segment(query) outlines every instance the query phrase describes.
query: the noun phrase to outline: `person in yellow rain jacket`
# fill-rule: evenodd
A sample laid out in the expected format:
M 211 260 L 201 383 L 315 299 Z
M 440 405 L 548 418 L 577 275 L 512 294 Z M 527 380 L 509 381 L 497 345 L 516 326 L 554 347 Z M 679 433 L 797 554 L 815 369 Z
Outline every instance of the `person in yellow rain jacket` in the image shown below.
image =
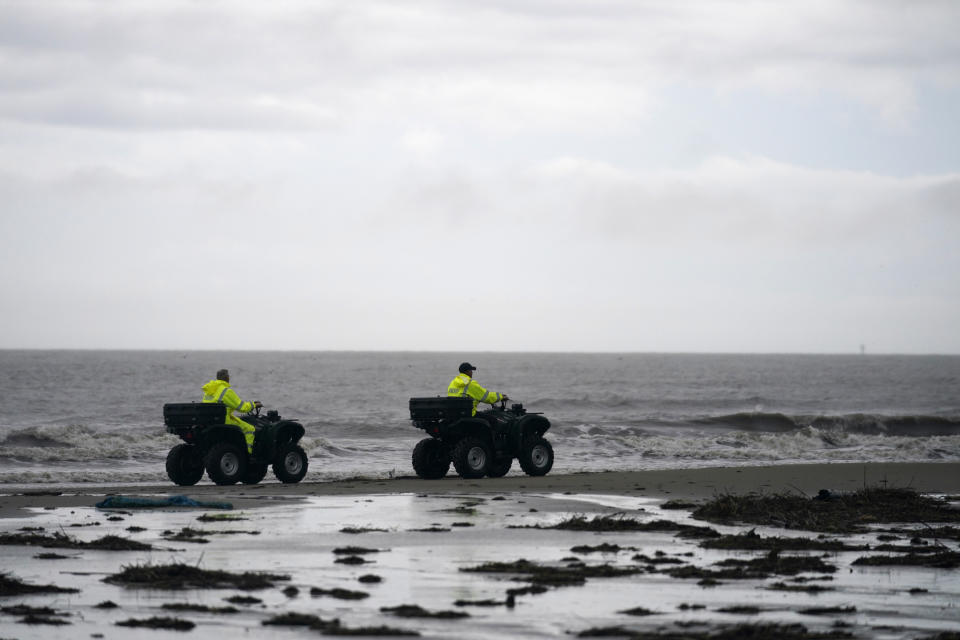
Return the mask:
M 476 415 L 478 402 L 493 404 L 510 399 L 504 394 L 486 390 L 472 379 L 472 372 L 477 369 L 469 363 L 465 362 L 459 366 L 459 373 L 448 386 L 447 395 L 457 397 L 467 396 L 473 399 L 473 406 L 472 415 Z
M 202 402 L 207 403 L 223 403 L 226 407 L 226 424 L 236 425 L 243 431 L 247 445 L 248 453 L 252 453 L 255 433 L 255 428 L 234 415 L 234 411 L 246 413 L 262 406 L 261 401 L 243 401 L 236 392 L 231 389 L 228 369 L 222 369 L 217 372 L 217 377 L 203 385 L 202 389 L 204 393 Z

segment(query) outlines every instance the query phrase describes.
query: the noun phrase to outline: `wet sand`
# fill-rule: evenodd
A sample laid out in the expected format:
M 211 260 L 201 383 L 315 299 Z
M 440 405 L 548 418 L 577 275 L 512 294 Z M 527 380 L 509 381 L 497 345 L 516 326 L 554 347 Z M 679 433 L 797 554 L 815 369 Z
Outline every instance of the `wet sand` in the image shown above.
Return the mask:
M 0 489 L 0 535 L 65 535 L 87 544 L 111 535 L 152 546 L 149 550 L 50 549 L 18 543 L 0 544 L 0 572 L 30 585 L 55 585 L 75 592 L 0 596 L 0 637 L 34 638 L 67 637 L 192 637 L 177 630 L 130 630 L 125 624 L 170 619 L 197 625 L 192 633 L 258 637 L 317 637 L 337 627 L 403 630 L 434 638 L 555 638 L 620 628 L 632 633 L 703 638 L 738 625 L 780 625 L 793 634 L 799 625 L 818 637 L 837 631 L 886 640 L 925 638 L 960 625 L 960 572 L 955 568 L 856 565 L 864 550 L 784 552 L 783 556 L 802 556 L 825 568 L 712 581 L 670 572 L 674 569 L 720 571 L 725 562 L 770 559 L 767 551 L 715 550 L 672 529 L 589 531 L 557 529 L 554 525 L 572 518 L 625 517 L 648 523 L 667 521 L 700 529 L 709 523 L 691 518 L 688 510 L 663 509 L 666 499 L 705 500 L 717 494 L 846 492 L 867 486 L 910 487 L 925 493 L 960 495 L 960 463 L 815 465 L 505 477 L 501 479 L 424 481 L 416 478 L 220 487 L 205 482 L 195 486 L 97 486 L 44 488 L 45 496 L 31 490 Z M 224 586 L 182 589 L 124 586 L 104 580 L 133 567 L 185 566 L 220 572 L 261 572 L 276 576 L 271 586 L 246 589 Z M 234 511 L 203 509 L 96 509 L 93 505 L 108 494 L 143 496 L 187 495 L 198 500 L 233 502 Z M 760 526 L 709 524 L 721 534 L 814 537 L 811 533 Z M 493 563 L 558 570 L 564 578 L 537 588 L 521 571 L 483 569 Z M 890 537 L 888 526 L 830 538 L 873 549 Z M 943 539 L 922 543 L 958 552 L 960 541 Z M 310 619 L 324 621 L 315 629 L 275 625 Z M 895 543 L 914 547 L 909 534 L 897 533 Z M 401 611 L 434 617 L 403 617 Z M 749 637 L 785 637 L 770 632 Z M 16 612 L 22 604 L 36 613 Z M 582 571 L 584 580 L 568 579 Z
M 550 494 L 581 493 L 684 499 L 702 499 L 725 493 L 742 494 L 753 492 L 778 493 L 800 493 L 812 496 L 822 489 L 838 492 L 854 491 L 865 486 L 884 486 L 894 488 L 911 488 L 921 493 L 960 494 L 960 463 L 897 463 L 817 464 L 589 473 L 530 477 L 514 471 L 506 477 L 497 479 L 463 480 L 452 473 L 440 480 L 423 480 L 412 476 L 389 479 L 356 479 L 332 482 L 283 485 L 272 479 L 272 474 L 260 485 L 219 487 L 205 479 L 191 488 L 172 485 L 95 485 L 31 488 L 0 487 L 0 518 L 26 514 L 24 508 L 40 507 L 92 506 L 106 495 L 153 496 L 188 495 L 196 499 L 228 501 L 241 509 L 270 506 L 280 501 L 300 499 L 309 496 L 385 495 L 411 493 L 450 494 L 488 494 L 526 492 Z

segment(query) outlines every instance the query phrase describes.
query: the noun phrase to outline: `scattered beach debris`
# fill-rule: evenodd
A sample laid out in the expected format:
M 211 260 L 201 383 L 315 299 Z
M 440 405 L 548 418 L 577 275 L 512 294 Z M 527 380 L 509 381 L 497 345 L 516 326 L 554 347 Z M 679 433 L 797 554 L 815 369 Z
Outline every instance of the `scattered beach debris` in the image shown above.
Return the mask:
M 836 571 L 836 567 L 826 563 L 818 557 L 804 556 L 782 556 L 775 550 L 768 553 L 765 557 L 746 560 L 731 558 L 715 563 L 719 570 L 688 566 L 667 570 L 667 574 L 675 578 L 730 579 L 763 579 L 775 575 L 787 575 L 792 576 L 804 572 L 832 573 Z
M 44 553 L 40 553 L 33 556 L 34 559 L 49 560 L 55 560 L 68 559 L 72 556 L 68 556 L 51 552 Z
M 244 513 L 218 513 L 210 514 L 206 513 L 197 517 L 197 520 L 201 522 L 239 521 L 245 520 L 249 519 Z
M 262 622 L 263 625 L 305 627 L 321 632 L 325 635 L 344 636 L 400 636 L 411 637 L 420 636 L 418 632 L 410 630 L 393 628 L 385 626 L 371 627 L 346 627 L 340 624 L 339 619 L 325 620 L 315 615 L 291 612 L 275 616 Z
M 264 600 L 251 596 L 235 595 L 224 600 L 233 604 L 244 605 L 249 605 L 262 604 Z
M 60 532 L 55 532 L 51 534 L 29 533 L 16 533 L 0 534 L 0 545 L 14 545 L 37 546 L 48 548 L 86 549 L 118 551 L 138 551 L 155 549 L 152 545 L 114 535 L 108 535 L 89 542 L 85 542 Z
M 580 545 L 572 547 L 570 551 L 574 553 L 616 553 L 622 551 L 634 551 L 638 549 L 635 547 L 621 547 L 616 544 L 606 543 L 602 543 L 598 545 Z
M 380 607 L 381 612 L 391 613 L 399 617 L 412 618 L 458 619 L 470 617 L 468 613 L 459 611 L 436 611 L 432 612 L 422 608 L 418 605 L 405 604 L 392 607 Z
M 353 555 L 351 556 L 340 557 L 333 561 L 337 563 L 349 565 L 356 565 L 365 564 L 369 562 L 362 557 Z
M 232 510 L 233 506 L 230 502 L 208 501 L 199 501 L 184 495 L 170 496 L 162 498 L 150 498 L 139 496 L 114 495 L 106 497 L 103 501 L 96 503 L 96 507 L 102 509 L 156 508 L 175 507 L 206 508 Z
M 484 600 L 455 600 L 454 605 L 459 607 L 474 606 L 487 607 L 504 606 L 508 605 L 508 600 L 501 601 L 490 599 L 486 599 Z
M 642 617 L 653 615 L 656 615 L 660 612 L 653 611 L 640 606 L 629 609 L 620 611 L 617 612 L 619 613 L 627 615 Z
M 185 527 L 178 532 L 174 532 L 170 530 L 162 531 L 162 535 L 167 541 L 186 542 L 197 543 L 204 544 L 209 543 L 208 539 L 204 537 L 208 533 L 204 531 Z
M 22 624 L 35 625 L 55 625 L 53 626 L 69 625 L 73 623 L 61 618 L 39 615 L 29 614 L 17 621 Z
M 835 630 L 821 632 L 808 630 L 804 625 L 798 624 L 781 625 L 775 624 L 758 624 L 752 625 L 744 624 L 724 627 L 715 630 L 699 632 L 684 631 L 679 633 L 652 631 L 637 631 L 621 626 L 592 628 L 578 633 L 577 637 L 619 637 L 631 640 L 739 640 L 743 639 L 758 640 L 821 640 L 845 638 L 853 638 L 851 633 Z M 703 626 L 702 622 L 693 621 L 674 623 L 680 627 Z
M 140 628 L 163 629 L 181 631 L 187 631 L 191 630 L 196 626 L 193 622 L 176 618 L 164 617 L 153 617 L 146 619 L 130 619 L 116 622 L 116 625 L 125 627 Z
M 477 566 L 460 568 L 462 572 L 519 574 L 523 576 L 522 580 L 528 581 L 537 586 L 579 586 L 585 583 L 588 578 L 597 578 L 627 576 L 645 572 L 644 568 L 635 566 L 629 567 L 616 567 L 608 564 L 556 567 L 539 564 L 523 559 L 512 562 L 489 562 Z
M 689 510 L 696 509 L 701 504 L 677 499 L 673 499 L 667 501 L 660 505 L 660 509 L 675 510 Z
M 858 558 L 851 563 L 855 566 L 913 566 L 952 569 L 960 567 L 960 552 L 946 550 L 930 554 L 920 554 L 912 553 L 896 556 L 865 556 Z
M 761 550 L 771 551 L 799 550 L 840 551 L 861 551 L 870 549 L 869 545 L 851 545 L 836 539 L 822 538 L 814 539 L 803 537 L 793 537 L 761 536 L 752 529 L 747 532 L 735 535 L 725 535 L 700 542 L 699 546 L 712 549 Z
M 0 612 L 13 616 L 43 616 L 47 617 L 56 616 L 69 616 L 68 613 L 59 612 L 49 607 L 35 607 L 24 604 L 19 604 L 10 606 L 0 607 Z
M 6 596 L 32 594 L 39 593 L 78 593 L 79 589 L 69 588 L 65 588 L 50 584 L 46 585 L 37 585 L 24 582 L 6 573 L 0 573 L 0 596 Z
M 340 533 L 353 534 L 359 534 L 375 532 L 387 532 L 387 529 L 378 528 L 356 527 L 345 527 L 340 529 Z
M 220 614 L 235 614 L 241 611 L 235 607 L 230 606 L 224 607 L 211 607 L 206 605 L 202 605 L 189 603 L 164 603 L 161 608 L 165 610 L 180 611 L 185 611 Z
M 325 589 L 314 587 L 310 589 L 310 595 L 313 597 L 327 596 L 344 600 L 357 600 L 369 597 L 369 593 L 361 591 L 354 591 L 341 588 Z
M 346 547 L 340 547 L 333 549 L 333 554 L 344 555 L 360 555 L 374 553 L 379 553 L 381 549 L 368 548 L 353 546 L 348 546 Z
M 695 510 L 692 515 L 698 519 L 727 524 L 746 523 L 775 526 L 802 530 L 845 533 L 862 531 L 866 524 L 889 522 L 960 522 L 960 510 L 952 509 L 947 502 L 923 495 L 910 489 L 867 488 L 848 494 L 831 494 L 830 499 L 813 499 L 793 494 L 775 494 L 721 495 Z
M 298 587 L 294 586 L 288 586 L 281 591 L 288 598 L 294 598 L 298 596 L 300 591 Z
M 453 522 L 452 524 L 451 522 L 451 527 L 471 527 L 475 526 L 475 524 L 470 522 Z
M 147 530 L 145 527 L 137 526 L 130 526 L 125 528 L 125 530 L 129 532 L 134 533 L 143 532 Z
M 101 602 L 94 606 L 94 608 L 103 609 L 113 609 L 118 608 L 118 605 L 112 601 L 108 600 Z
M 799 592 L 811 594 L 816 594 L 828 591 L 834 591 L 833 587 L 827 587 L 819 585 L 792 585 L 782 582 L 778 582 L 772 584 L 767 587 L 768 590 L 791 592 Z
M 438 526 L 430 526 L 432 527 L 420 528 L 409 529 L 406 531 L 413 532 L 432 532 L 436 533 L 443 532 L 449 532 L 452 530 L 449 528 Z
M 759 607 L 747 605 L 737 605 L 733 606 L 725 607 L 717 609 L 718 612 L 743 615 L 754 615 L 759 614 L 761 610 Z
M 358 581 L 362 583 L 368 584 L 372 584 L 379 583 L 383 581 L 383 577 L 373 574 L 366 574 L 358 577 Z
M 812 607 L 799 610 L 798 613 L 808 615 L 835 615 L 852 613 L 856 613 L 856 607 L 852 606 L 843 607 L 837 606 L 832 607 Z
M 173 590 L 188 589 L 236 588 L 247 591 L 273 587 L 275 581 L 289 580 L 291 576 L 285 575 L 254 572 L 233 573 L 221 570 L 207 570 L 181 563 L 164 565 L 155 565 L 149 564 L 125 566 L 121 572 L 105 577 L 103 582 L 134 588 L 169 589 Z
M 610 532 L 627 531 L 641 531 L 676 532 L 677 537 L 698 538 L 719 537 L 720 533 L 709 527 L 703 527 L 692 525 L 686 525 L 663 519 L 645 522 L 621 514 L 617 514 L 597 516 L 590 518 L 581 515 L 573 516 L 553 525 L 536 524 L 532 525 L 511 525 L 507 528 L 554 529 L 576 531 Z

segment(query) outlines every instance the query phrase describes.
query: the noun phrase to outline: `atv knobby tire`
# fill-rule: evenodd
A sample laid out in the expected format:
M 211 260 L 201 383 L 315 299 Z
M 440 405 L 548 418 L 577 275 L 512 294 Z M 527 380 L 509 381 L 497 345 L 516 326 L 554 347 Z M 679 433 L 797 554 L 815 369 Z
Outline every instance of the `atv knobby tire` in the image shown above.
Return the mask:
M 166 459 L 166 470 L 169 478 L 176 484 L 182 486 L 190 486 L 195 484 L 202 478 L 204 471 L 203 461 L 194 446 L 185 444 L 178 444 L 171 449 Z
M 491 461 L 487 471 L 487 476 L 493 478 L 497 478 L 505 476 L 509 471 L 512 465 L 513 458 L 502 458 Z
M 272 466 L 274 473 L 278 480 L 284 483 L 299 483 L 307 473 L 308 465 L 308 459 L 306 454 L 300 446 L 291 443 L 287 443 L 280 448 L 275 458 Z
M 258 483 L 263 480 L 268 470 L 268 465 L 260 463 L 249 462 L 245 473 L 242 479 L 243 484 L 253 485 Z
M 525 442 L 521 449 L 518 459 L 521 467 L 525 473 L 531 476 L 542 476 L 547 474 L 551 470 L 554 460 L 554 455 L 552 447 L 548 441 L 541 437 L 536 437 Z
M 205 460 L 205 465 L 209 478 L 218 485 L 230 485 L 235 484 L 243 478 L 247 468 L 247 453 L 237 446 L 228 442 L 221 442 L 216 444 L 209 450 Z
M 412 453 L 412 466 L 419 477 L 426 479 L 439 479 L 446 475 L 450 466 L 450 457 L 444 446 L 440 441 L 433 438 L 425 438 L 417 443 Z
M 462 478 L 471 479 L 481 478 L 486 474 L 492 458 L 492 454 L 488 446 L 482 442 L 479 438 L 468 436 L 456 443 L 451 453 L 451 459 L 458 473 Z

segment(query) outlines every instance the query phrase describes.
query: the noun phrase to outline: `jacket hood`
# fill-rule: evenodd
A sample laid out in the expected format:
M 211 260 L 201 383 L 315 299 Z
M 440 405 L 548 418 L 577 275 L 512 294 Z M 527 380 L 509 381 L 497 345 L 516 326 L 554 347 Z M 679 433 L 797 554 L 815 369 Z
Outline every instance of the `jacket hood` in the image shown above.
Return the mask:
M 204 393 L 213 396 L 217 396 L 224 387 L 228 387 L 230 386 L 228 382 L 216 379 L 213 379 L 203 385 L 202 389 Z

